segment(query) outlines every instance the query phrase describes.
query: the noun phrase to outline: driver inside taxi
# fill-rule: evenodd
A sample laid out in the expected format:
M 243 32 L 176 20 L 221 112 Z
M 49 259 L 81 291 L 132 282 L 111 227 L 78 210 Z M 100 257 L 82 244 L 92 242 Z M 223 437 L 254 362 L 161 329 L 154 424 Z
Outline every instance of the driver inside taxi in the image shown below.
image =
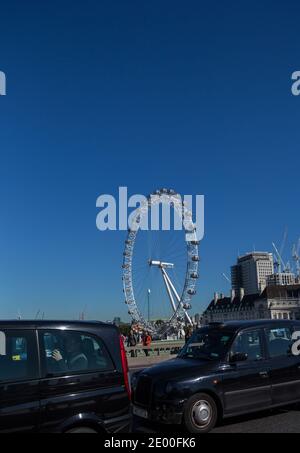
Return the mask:
M 59 366 L 61 371 L 85 371 L 88 367 L 88 360 L 86 356 L 82 351 L 82 343 L 80 335 L 67 335 L 65 339 L 65 358 L 59 349 L 55 349 L 52 353 L 52 357 Z

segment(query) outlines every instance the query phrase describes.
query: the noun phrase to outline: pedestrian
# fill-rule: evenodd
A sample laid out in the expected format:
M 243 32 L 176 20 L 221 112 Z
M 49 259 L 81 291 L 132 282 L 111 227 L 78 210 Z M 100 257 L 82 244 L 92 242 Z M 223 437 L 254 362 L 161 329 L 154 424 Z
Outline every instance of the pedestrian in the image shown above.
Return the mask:
M 137 338 L 135 332 L 132 330 L 131 329 L 127 339 L 127 346 L 129 347 L 133 347 L 135 348 L 137 344 Z M 133 349 L 130 351 L 131 357 L 137 357 L 137 351 L 136 349 Z
M 144 352 L 147 358 L 149 355 L 149 348 L 151 344 L 152 340 L 151 336 L 149 332 L 144 332 L 143 336 L 142 337 L 142 343 L 145 348 L 146 346 L 146 349 L 144 349 Z
M 192 336 L 193 332 L 193 330 L 192 326 L 188 326 L 186 330 L 185 337 L 185 343 L 189 343 L 188 342 Z

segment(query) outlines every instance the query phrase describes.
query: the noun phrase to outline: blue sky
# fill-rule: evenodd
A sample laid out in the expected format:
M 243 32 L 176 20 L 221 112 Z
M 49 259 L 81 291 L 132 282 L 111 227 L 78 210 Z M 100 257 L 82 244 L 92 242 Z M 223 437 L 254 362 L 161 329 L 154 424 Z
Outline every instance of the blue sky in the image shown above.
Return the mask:
M 102 233 L 96 230 L 96 198 L 102 193 L 116 194 L 119 186 L 128 186 L 129 193 L 148 193 L 162 185 L 187 194 L 204 194 L 206 198 L 206 234 L 201 246 L 201 276 L 194 304 L 195 312 L 205 308 L 214 290 L 228 292 L 229 288 L 221 273 L 227 272 L 238 254 L 254 248 L 270 250 L 272 241 L 280 242 L 285 226 L 289 228 L 290 243 L 300 235 L 298 206 L 300 191 L 299 177 L 300 99 L 291 95 L 291 73 L 300 69 L 299 20 L 300 7 L 297 1 L 224 2 L 134 1 L 80 1 L 22 2 L 14 0 L 1 6 L 0 43 L 0 69 L 7 74 L 7 96 L 0 97 L 0 295 L 1 317 L 15 317 L 19 309 L 25 317 L 33 317 L 39 308 L 48 317 L 75 318 L 86 305 L 88 318 L 106 320 L 115 315 L 126 316 L 121 284 L 121 267 L 124 233 Z

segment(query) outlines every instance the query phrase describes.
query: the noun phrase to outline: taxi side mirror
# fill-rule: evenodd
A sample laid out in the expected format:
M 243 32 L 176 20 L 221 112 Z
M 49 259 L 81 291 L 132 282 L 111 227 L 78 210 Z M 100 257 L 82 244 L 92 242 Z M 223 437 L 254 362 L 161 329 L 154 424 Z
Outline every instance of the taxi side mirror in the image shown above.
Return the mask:
M 234 353 L 230 355 L 230 363 L 236 363 L 246 361 L 248 360 L 248 354 L 240 352 L 236 353 Z

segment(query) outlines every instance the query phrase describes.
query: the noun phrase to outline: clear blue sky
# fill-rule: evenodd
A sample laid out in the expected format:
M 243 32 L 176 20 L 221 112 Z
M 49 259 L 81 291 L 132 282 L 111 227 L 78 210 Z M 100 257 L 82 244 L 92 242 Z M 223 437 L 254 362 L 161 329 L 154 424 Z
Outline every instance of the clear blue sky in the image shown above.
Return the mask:
M 39 308 L 49 317 L 75 318 L 86 304 L 89 318 L 106 320 L 118 314 L 125 318 L 126 310 L 122 303 L 121 268 L 124 233 L 100 233 L 95 227 L 97 195 L 116 192 L 120 185 L 128 186 L 130 193 L 146 193 L 165 185 L 187 194 L 206 194 L 206 236 L 201 245 L 201 277 L 194 305 L 195 311 L 205 308 L 214 290 L 230 290 L 221 274 L 228 271 L 237 254 L 253 249 L 271 249 L 272 240 L 280 242 L 285 226 L 289 227 L 290 242 L 300 235 L 299 219 L 300 99 L 291 95 L 291 72 L 300 69 L 299 1 L 188 1 L 99 0 L 37 2 L 12 0 L 0 6 L 0 69 L 7 74 L 7 96 L 0 97 L 0 317 L 15 317 L 19 308 L 24 316 L 33 317 Z

